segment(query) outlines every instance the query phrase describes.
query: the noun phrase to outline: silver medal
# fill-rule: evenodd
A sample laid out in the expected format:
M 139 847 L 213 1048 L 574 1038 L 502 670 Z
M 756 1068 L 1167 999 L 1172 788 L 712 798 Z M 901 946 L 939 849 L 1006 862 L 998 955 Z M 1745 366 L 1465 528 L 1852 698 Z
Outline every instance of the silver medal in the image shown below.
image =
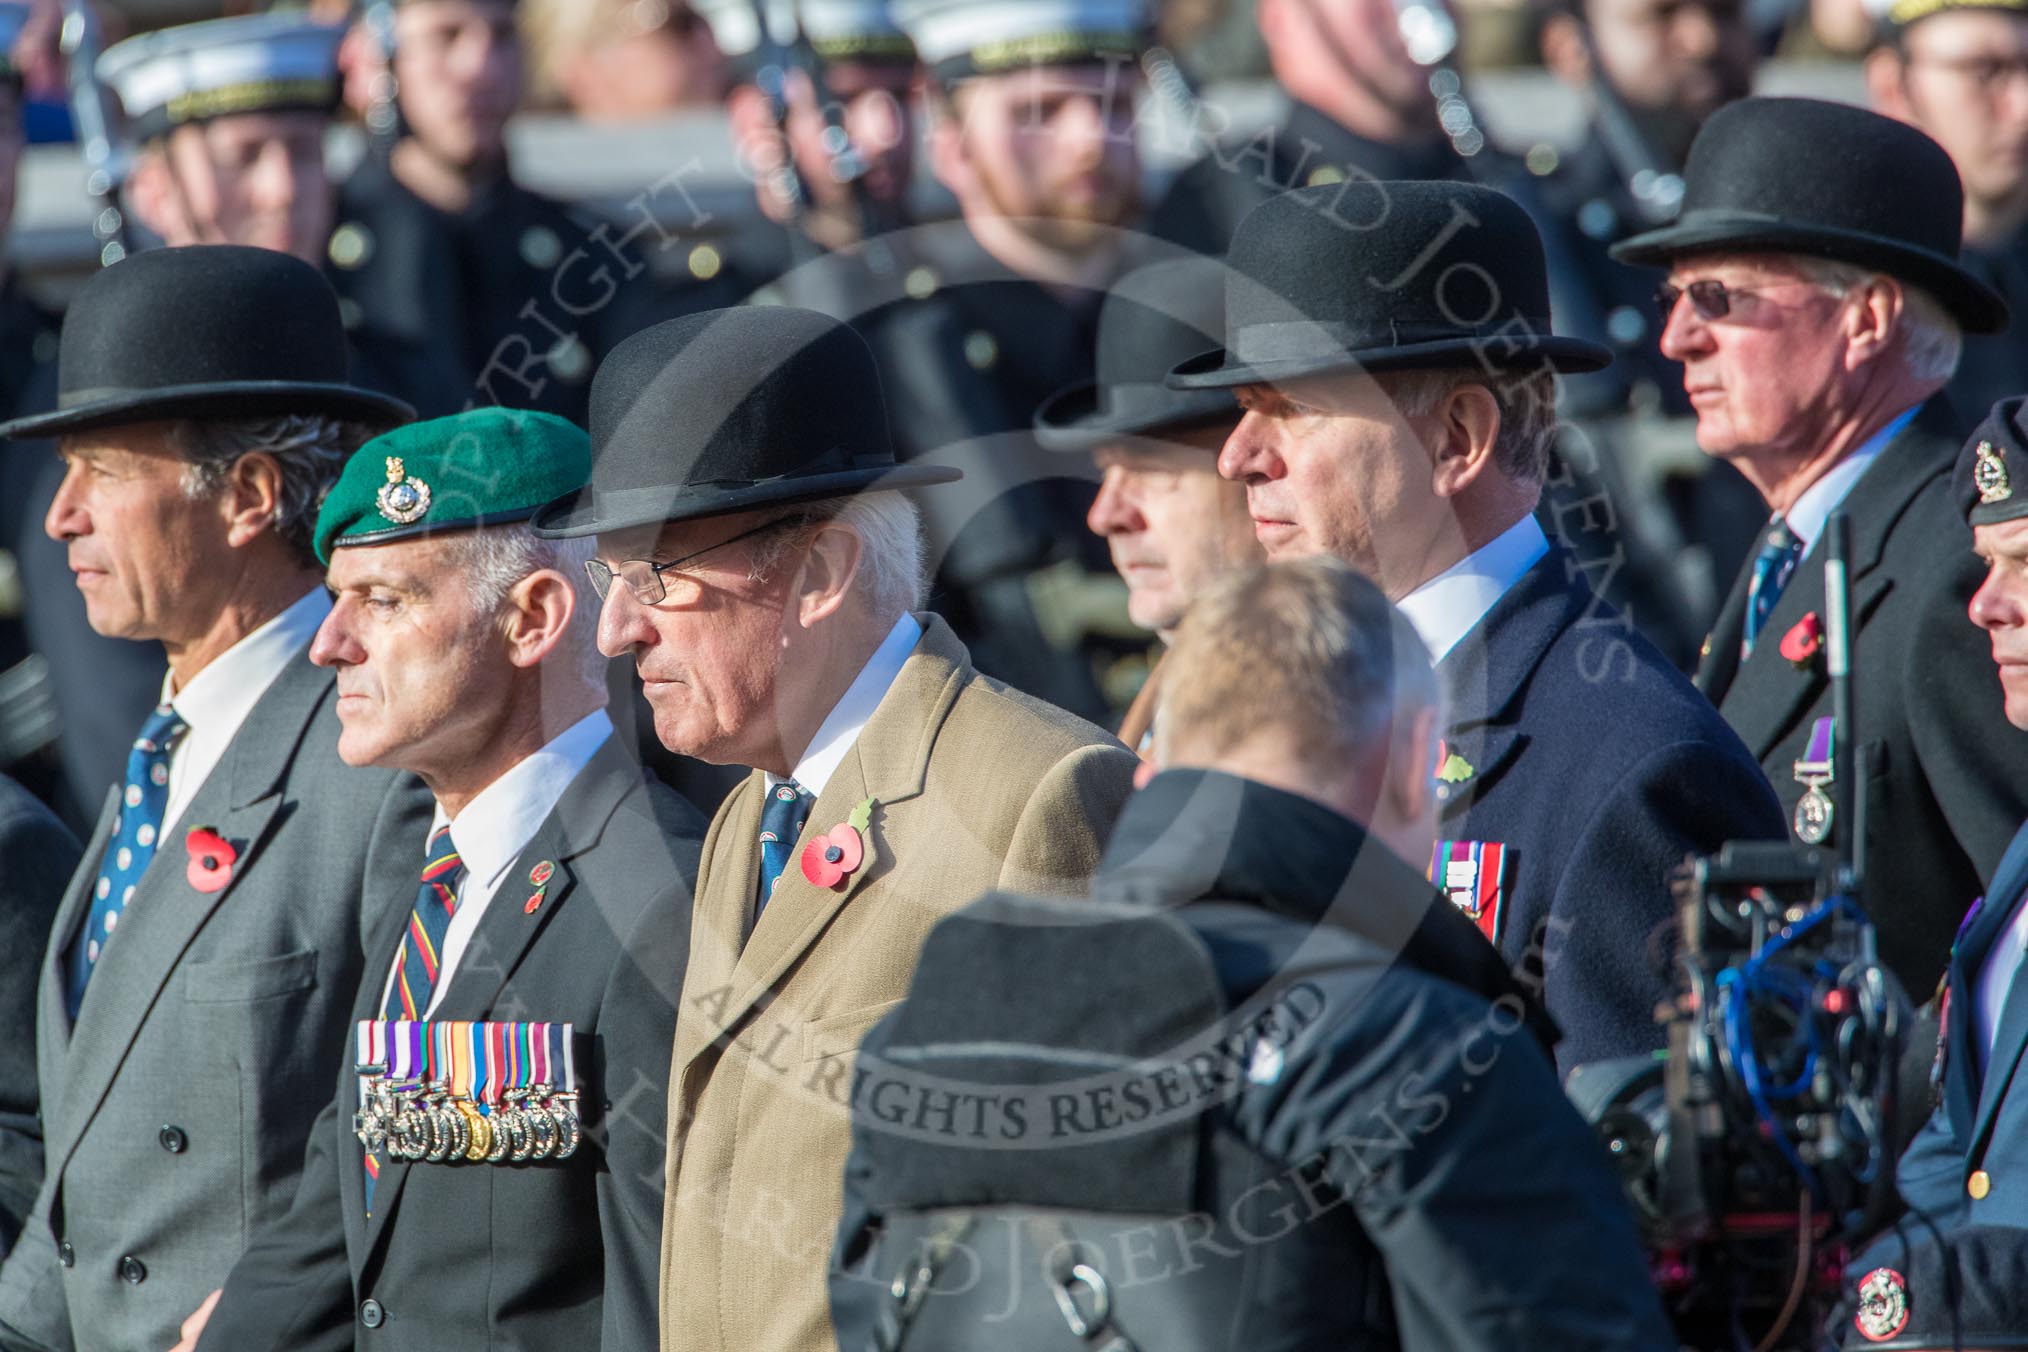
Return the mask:
M 1795 807 L 1792 823 L 1795 833 L 1800 840 L 1811 845 L 1822 845 L 1829 839 L 1833 825 L 1834 805 L 1830 797 L 1824 793 L 1820 782 L 1811 782 Z

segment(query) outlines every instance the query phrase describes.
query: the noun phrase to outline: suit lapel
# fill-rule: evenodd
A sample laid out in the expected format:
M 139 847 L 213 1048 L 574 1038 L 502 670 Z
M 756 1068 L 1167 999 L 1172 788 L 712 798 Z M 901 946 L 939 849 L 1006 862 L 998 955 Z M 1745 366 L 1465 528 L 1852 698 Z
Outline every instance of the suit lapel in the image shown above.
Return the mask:
M 2028 827 L 2015 837 L 1996 872 L 1993 885 L 1952 948 L 1948 1023 L 1943 1032 L 1950 1055 L 1963 1058 L 1963 1074 L 1945 1076 L 1946 1106 L 1962 1141 L 1984 1135 L 2028 1039 L 2028 999 L 2014 998 L 2023 988 L 2028 965 L 2020 969 L 2004 1003 L 2001 1023 L 1983 1073 L 1978 1070 L 1976 1018 L 1978 976 L 1995 943 L 2003 939 L 2024 890 L 2028 890 Z
M 1554 548 L 1501 597 L 1484 619 L 1437 664 L 1452 719 L 1445 736 L 1445 765 L 1439 765 L 1436 790 L 1445 823 L 1458 819 L 1496 784 L 1501 772 L 1528 744 L 1517 720 L 1521 696 L 1556 637 L 1593 602 L 1588 588 L 1573 579 L 1570 555 L 1558 546 Z
M 429 1018 L 433 1022 L 481 1021 L 493 1018 L 501 992 L 532 945 L 576 889 L 572 859 L 594 846 L 618 806 L 643 775 L 615 736 L 609 738 L 573 782 L 506 873 L 457 964 L 444 998 Z M 388 1157 L 375 1184 L 373 1217 L 363 1219 L 362 1263 L 370 1261 L 396 1205 L 412 1164 Z M 392 936 L 377 965 L 369 969 L 368 985 L 378 992 L 393 961 L 399 933 Z M 548 884 L 539 890 L 528 878 L 529 871 L 541 860 L 554 865 Z M 506 1016 L 517 1021 L 542 1017 L 540 1010 L 513 1010 Z M 363 1152 L 354 1140 L 355 1156 L 363 1169 Z M 541 900 L 531 910 L 527 902 L 538 894 Z
M 738 1024 L 816 941 L 833 919 L 870 881 L 889 872 L 895 859 L 884 838 L 885 808 L 920 795 L 926 779 L 929 757 L 942 723 L 973 671 L 964 650 L 939 618 L 918 615 L 925 634 L 815 804 L 775 892 L 742 949 L 732 917 L 747 915 L 758 880 L 759 775 L 741 788 L 710 858 L 710 912 L 717 932 L 695 935 L 686 1006 L 706 1016 L 678 1021 L 677 1072 Z M 818 888 L 801 874 L 801 851 L 810 840 L 844 822 L 869 797 L 873 804 L 862 863 L 837 889 Z
M 186 949 L 214 912 L 232 895 L 257 862 L 282 802 L 281 790 L 306 727 L 330 694 L 333 678 L 299 654 L 255 705 L 220 762 L 155 853 L 122 917 L 123 927 L 101 955 L 70 1045 L 62 1118 L 73 1127 L 54 1168 L 66 1165 L 85 1124 L 105 1095 L 154 1004 L 164 994 Z M 238 859 L 221 890 L 201 893 L 187 881 L 183 836 L 198 826 L 210 826 L 233 845 Z
M 1696 686 L 1715 705 L 1723 701 L 1737 673 L 1753 566 L 1750 558 L 1739 573 L 1706 641 L 1695 679 Z
M 72 1027 L 67 1005 L 68 955 L 89 910 L 98 872 L 117 826 L 122 786 L 109 787 L 91 839 L 67 888 L 51 930 L 52 940 L 44 955 L 45 968 L 40 981 L 40 1017 L 43 1027 L 61 1030 L 64 1041 L 68 1041 Z
M 1780 653 L 1781 638 L 1807 614 L 1825 615 L 1824 552 L 1821 541 L 1814 543 L 1780 597 L 1754 647 L 1723 690 L 1705 687 L 1749 749 L 1761 761 L 1793 731 L 1796 720 L 1820 692 L 1826 679 L 1821 655 L 1801 671 Z M 1855 634 L 1892 585 L 1889 578 L 1874 575 L 1893 526 L 1927 481 L 1950 470 L 1950 457 L 1938 453 L 1939 420 L 1950 418 L 1947 406 L 1935 399 L 1887 445 L 1839 504 L 1851 526 L 1852 623 Z M 1744 581 L 1734 587 L 1744 609 Z

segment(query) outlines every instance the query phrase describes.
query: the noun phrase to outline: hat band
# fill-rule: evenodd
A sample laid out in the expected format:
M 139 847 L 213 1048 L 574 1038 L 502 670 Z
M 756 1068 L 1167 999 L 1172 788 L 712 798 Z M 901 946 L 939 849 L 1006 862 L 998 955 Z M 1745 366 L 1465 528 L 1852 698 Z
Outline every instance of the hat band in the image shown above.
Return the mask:
M 1110 422 L 1122 422 L 1166 419 L 1191 403 L 1191 394 L 1170 389 L 1164 382 L 1129 382 L 1102 386 L 1097 405 L 1099 414 Z
M 1237 365 L 1257 366 L 1289 361 L 1311 361 L 1339 353 L 1347 357 L 1434 342 L 1481 342 L 1519 347 L 1531 339 L 1549 336 L 1551 329 L 1547 317 L 1517 316 L 1492 325 L 1466 325 L 1441 322 L 1389 319 L 1384 327 L 1358 327 L 1338 321 L 1282 321 L 1236 325 L 1231 356 Z

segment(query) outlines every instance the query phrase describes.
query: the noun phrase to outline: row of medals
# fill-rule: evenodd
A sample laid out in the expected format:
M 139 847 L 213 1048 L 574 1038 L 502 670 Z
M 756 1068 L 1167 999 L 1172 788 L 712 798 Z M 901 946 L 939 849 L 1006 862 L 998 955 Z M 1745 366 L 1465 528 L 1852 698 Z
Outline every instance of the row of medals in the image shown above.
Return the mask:
M 447 1163 L 516 1162 L 568 1158 L 577 1150 L 582 1135 L 575 1091 L 552 1091 L 547 1084 L 509 1090 L 490 1115 L 482 1114 L 470 1098 L 453 1095 L 443 1081 L 394 1082 L 382 1080 L 369 1089 L 365 1110 L 355 1115 L 355 1133 L 369 1151 L 382 1152 L 397 1160 Z

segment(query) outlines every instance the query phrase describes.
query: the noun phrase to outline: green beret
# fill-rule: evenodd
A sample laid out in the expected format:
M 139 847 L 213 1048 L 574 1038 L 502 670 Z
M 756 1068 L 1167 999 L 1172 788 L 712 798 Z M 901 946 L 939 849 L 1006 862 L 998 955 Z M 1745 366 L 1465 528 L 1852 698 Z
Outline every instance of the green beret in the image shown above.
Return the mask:
M 318 558 L 328 566 L 333 548 L 379 544 L 431 533 L 525 521 L 548 501 L 577 493 L 591 477 L 591 450 L 588 435 L 569 420 L 545 413 L 489 407 L 401 427 L 367 442 L 347 464 L 325 499 L 316 522 L 315 547 Z

